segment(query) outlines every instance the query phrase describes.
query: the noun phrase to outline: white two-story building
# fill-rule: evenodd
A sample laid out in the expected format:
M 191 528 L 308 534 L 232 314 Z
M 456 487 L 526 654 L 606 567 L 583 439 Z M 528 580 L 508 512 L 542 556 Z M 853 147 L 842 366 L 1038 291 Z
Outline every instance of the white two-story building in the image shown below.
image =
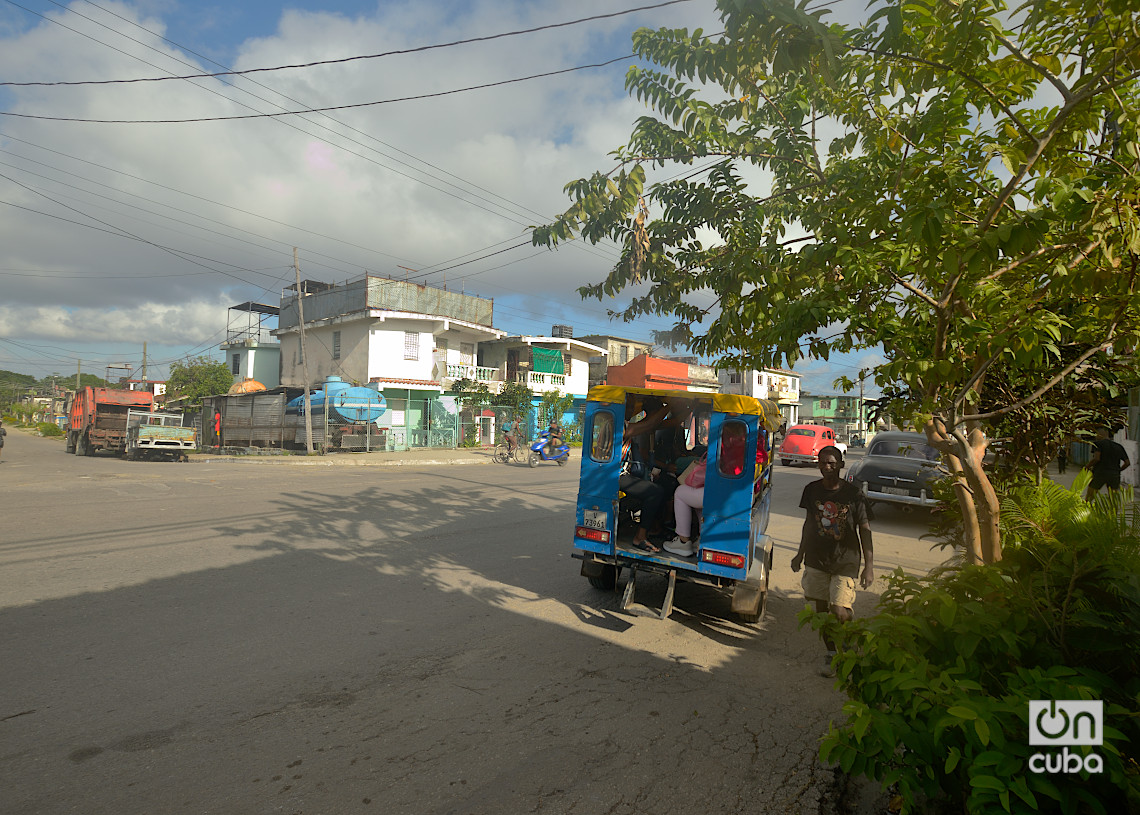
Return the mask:
M 777 402 L 785 422 L 789 427 L 800 422 L 800 376 L 790 371 L 779 369 L 745 370 L 739 369 L 719 369 L 718 376 L 722 392 L 745 395 Z

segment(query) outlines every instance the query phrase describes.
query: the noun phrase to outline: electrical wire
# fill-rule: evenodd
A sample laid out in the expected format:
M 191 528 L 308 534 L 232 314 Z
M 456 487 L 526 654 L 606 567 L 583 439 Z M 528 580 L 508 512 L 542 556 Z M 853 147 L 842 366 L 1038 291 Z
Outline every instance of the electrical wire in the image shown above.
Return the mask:
M 668 0 L 660 3 L 559 23 L 551 24 L 520 30 L 413 48 L 394 50 L 382 53 L 264 68 L 173 76 L 128 79 L 122 80 L 97 80 L 46 82 L 0 82 L 0 86 L 24 87 L 29 86 L 54 86 L 107 85 L 165 81 L 179 79 L 184 80 L 230 76 L 246 76 L 251 74 L 347 63 L 355 61 L 376 59 L 399 55 L 404 55 L 528 34 L 622 16 L 637 12 L 658 9 L 690 0 Z M 10 0 L 5 1 L 36 16 L 43 16 Z
M 199 117 L 176 119 L 95 119 L 71 117 L 59 117 L 1 111 L 0 115 L 16 118 L 34 120 L 94 124 L 179 124 L 275 118 L 300 114 L 357 109 L 382 105 L 436 98 L 513 84 L 585 70 L 604 67 L 635 57 L 634 53 L 601 62 L 562 69 L 438 92 L 359 103 L 310 108 L 273 113 L 264 113 L 214 117 Z

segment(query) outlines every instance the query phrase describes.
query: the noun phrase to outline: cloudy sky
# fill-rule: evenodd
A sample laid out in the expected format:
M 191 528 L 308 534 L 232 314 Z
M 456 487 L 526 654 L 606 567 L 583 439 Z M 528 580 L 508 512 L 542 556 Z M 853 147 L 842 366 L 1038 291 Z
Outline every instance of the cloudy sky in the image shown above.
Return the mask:
M 341 282 L 368 273 L 412 279 L 495 299 L 495 326 L 513 333 L 548 334 L 553 323 L 571 324 L 576 334 L 607 333 L 642 339 L 671 323 L 665 318 L 628 324 L 608 320 L 606 303 L 580 300 L 575 288 L 602 279 L 618 255 L 614 247 L 569 245 L 554 252 L 529 246 L 529 228 L 565 209 L 564 183 L 612 165 L 606 154 L 623 143 L 642 107 L 623 92 L 632 32 L 640 26 L 721 29 L 712 0 L 691 0 L 571 25 L 560 24 L 658 3 L 662 0 L 523 0 L 419 0 L 412 2 L 349 0 L 244 0 L 240 2 L 2 0 L 0 9 L 0 141 L 0 368 L 41 376 L 104 371 L 108 364 L 140 365 L 145 341 L 151 379 L 164 377 L 169 362 L 190 355 L 221 356 L 229 306 L 249 300 L 274 304 L 293 277 L 293 246 L 305 278 Z M 111 81 L 306 64 L 413 49 L 411 53 L 236 76 L 106 84 Z M 856 359 L 803 367 L 810 389 L 827 391 L 834 376 L 854 373 Z M 471 90 L 464 89 L 613 61 L 610 65 Z M 544 27 L 532 33 L 461 44 L 455 42 Z M 270 116 L 288 111 L 334 107 L 328 112 Z

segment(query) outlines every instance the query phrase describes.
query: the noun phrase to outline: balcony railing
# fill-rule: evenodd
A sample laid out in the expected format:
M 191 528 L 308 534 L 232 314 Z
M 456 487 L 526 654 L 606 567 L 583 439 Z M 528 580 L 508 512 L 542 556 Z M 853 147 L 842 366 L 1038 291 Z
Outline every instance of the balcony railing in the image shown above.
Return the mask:
M 566 376 L 558 374 L 548 373 L 524 372 L 519 372 L 515 380 L 529 386 L 544 386 L 565 387 Z
M 488 382 L 501 381 L 500 371 L 496 368 L 471 365 L 447 364 L 446 369 L 446 377 L 452 379 L 460 379 L 465 378 L 470 380 Z

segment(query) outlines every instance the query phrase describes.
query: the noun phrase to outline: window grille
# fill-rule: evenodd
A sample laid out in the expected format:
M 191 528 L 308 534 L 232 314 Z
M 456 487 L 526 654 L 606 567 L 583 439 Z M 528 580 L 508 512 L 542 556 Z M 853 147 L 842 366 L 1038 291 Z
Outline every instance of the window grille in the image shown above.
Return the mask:
M 419 349 L 420 337 L 418 333 L 414 332 L 405 332 L 404 349 L 404 360 L 419 360 Z

